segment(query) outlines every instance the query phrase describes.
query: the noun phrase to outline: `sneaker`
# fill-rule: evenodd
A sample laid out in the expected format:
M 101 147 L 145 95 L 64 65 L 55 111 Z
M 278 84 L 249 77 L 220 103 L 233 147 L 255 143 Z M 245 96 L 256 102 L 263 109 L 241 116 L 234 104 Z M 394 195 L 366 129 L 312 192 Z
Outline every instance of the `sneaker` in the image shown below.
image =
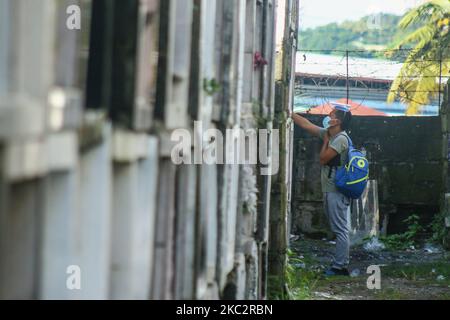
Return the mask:
M 326 276 L 348 276 L 350 275 L 348 270 L 346 268 L 340 269 L 338 269 L 333 267 L 328 269 L 324 272 L 325 277 Z

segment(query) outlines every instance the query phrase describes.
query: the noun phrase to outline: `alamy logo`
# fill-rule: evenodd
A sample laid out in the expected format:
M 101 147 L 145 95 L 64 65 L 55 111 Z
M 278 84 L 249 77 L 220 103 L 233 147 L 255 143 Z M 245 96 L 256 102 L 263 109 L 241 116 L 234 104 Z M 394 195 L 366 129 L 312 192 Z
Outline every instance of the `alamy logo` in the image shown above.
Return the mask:
M 71 5 L 67 7 L 66 12 L 69 15 L 66 21 L 66 25 L 69 30 L 80 30 L 81 28 L 81 10 L 79 6 L 77 5 Z
M 220 130 L 212 129 L 203 130 L 203 126 L 201 121 L 194 121 L 194 129 L 192 133 L 186 129 L 177 129 L 172 132 L 171 141 L 177 143 L 171 150 L 171 158 L 173 163 L 177 165 L 184 164 L 237 164 L 252 165 L 261 164 L 260 175 L 273 175 L 278 173 L 279 167 L 279 154 L 278 150 L 279 140 L 279 133 L 278 129 L 247 129 L 235 128 L 225 130 L 225 136 Z
M 368 277 L 367 282 L 367 288 L 370 290 L 378 289 L 377 290 L 381 289 L 381 273 L 380 266 L 378 265 L 372 265 L 367 268 L 367 274 L 372 274 Z
M 72 290 L 81 290 L 81 268 L 77 265 L 70 265 L 69 267 L 68 265 L 66 272 L 69 276 L 67 277 L 66 284 L 67 289 Z

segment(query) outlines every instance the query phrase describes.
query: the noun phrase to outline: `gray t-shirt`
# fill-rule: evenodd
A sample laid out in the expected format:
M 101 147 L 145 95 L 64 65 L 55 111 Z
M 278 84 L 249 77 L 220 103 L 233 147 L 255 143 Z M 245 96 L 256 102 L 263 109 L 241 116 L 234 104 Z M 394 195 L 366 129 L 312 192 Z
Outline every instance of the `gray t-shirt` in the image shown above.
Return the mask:
M 341 155 L 341 166 L 343 166 L 347 163 L 349 143 L 347 138 L 343 135 L 349 136 L 344 130 L 338 134 L 330 139 L 329 143 L 329 147 L 333 148 L 337 153 Z M 322 192 L 338 192 L 338 190 L 336 189 L 334 180 L 335 178 L 336 169 L 333 169 L 329 179 L 329 173 L 330 167 L 326 165 L 321 167 L 321 180 Z M 328 130 L 322 128 L 320 131 L 320 137 L 322 140 Z

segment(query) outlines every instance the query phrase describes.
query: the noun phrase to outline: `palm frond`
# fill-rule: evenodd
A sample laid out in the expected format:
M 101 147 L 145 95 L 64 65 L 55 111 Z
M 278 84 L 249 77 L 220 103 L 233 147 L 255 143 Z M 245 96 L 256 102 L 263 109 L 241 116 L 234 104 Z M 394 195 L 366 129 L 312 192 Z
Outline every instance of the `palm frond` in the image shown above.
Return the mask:
M 400 21 L 398 25 L 400 28 L 405 29 L 410 25 L 417 22 L 421 19 L 421 12 L 420 7 L 416 8 L 415 8 L 406 13 L 405 15 Z
M 402 46 L 409 43 L 414 43 L 418 41 L 420 41 L 421 46 L 422 48 L 423 44 L 428 42 L 432 40 L 435 36 L 438 31 L 435 27 L 434 25 L 426 25 L 411 33 L 398 44 Z
M 433 0 L 429 2 L 432 5 L 436 7 L 436 9 L 438 9 L 444 12 L 450 12 L 450 1 L 448 0 Z
M 415 114 L 420 110 L 421 106 L 428 104 L 432 98 L 436 96 L 440 90 L 439 85 L 439 75 L 450 74 L 450 63 L 441 60 L 449 55 L 450 34 L 448 31 L 448 20 L 450 17 L 450 0 L 432 0 L 411 10 L 403 17 L 399 23 L 399 27 L 405 29 L 413 25 L 421 25 L 404 38 L 399 45 L 414 44 L 414 48 L 409 53 L 398 75 L 392 83 L 390 91 L 387 98 L 388 103 L 398 100 L 407 105 L 406 115 L 411 115 Z
M 406 13 L 404 17 L 400 20 L 399 25 L 400 28 L 405 29 L 412 24 L 426 20 L 437 20 L 443 17 L 446 13 L 450 12 L 450 0 L 432 0 L 413 9 Z
M 430 99 L 436 96 L 437 86 L 436 78 L 432 77 L 423 77 L 417 81 L 418 84 L 415 91 L 412 95 L 408 104 L 406 111 L 406 115 L 414 115 L 418 113 L 420 109 L 420 107 L 429 103 Z

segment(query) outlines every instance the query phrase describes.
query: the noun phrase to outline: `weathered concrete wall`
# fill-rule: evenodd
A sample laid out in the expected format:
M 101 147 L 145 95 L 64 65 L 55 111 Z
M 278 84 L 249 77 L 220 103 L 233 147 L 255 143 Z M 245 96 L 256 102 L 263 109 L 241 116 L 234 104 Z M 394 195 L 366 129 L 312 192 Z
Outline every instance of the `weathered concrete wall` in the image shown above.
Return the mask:
M 293 77 L 283 78 L 282 107 L 275 110 L 275 66 L 282 62 L 285 69 L 291 64 L 295 45 L 290 26 L 295 25 L 297 1 L 249 0 L 39 0 L 0 0 L 0 187 L 0 298 L 38 299 L 263 299 L 267 297 L 269 230 L 272 191 L 271 169 L 278 170 L 278 142 L 272 129 L 282 127 L 287 138 L 286 112 L 293 104 Z M 217 149 L 238 143 L 236 137 L 226 135 L 226 129 L 265 129 L 270 133 L 264 140 L 258 135 L 257 155 L 264 150 L 267 162 L 249 165 L 206 163 L 203 155 L 230 151 Z M 284 138 L 283 172 L 276 182 L 284 187 L 273 208 L 287 217 L 290 147 Z M 81 4 L 82 30 L 67 30 L 67 6 Z M 182 129 L 192 137 L 186 151 L 192 151 L 190 161 L 185 149 L 176 149 L 171 137 L 176 129 Z M 283 13 L 276 22 L 287 27 L 278 39 L 281 61 L 275 61 L 275 24 L 278 11 Z M 174 153 L 189 163 L 175 164 Z M 208 136 L 206 130 L 216 130 L 217 138 Z M 76 283 L 80 279 L 81 290 L 66 285 Z M 277 227 L 287 233 L 284 219 Z M 215 145 L 219 136 L 224 137 L 223 145 Z
M 292 176 L 293 142 L 293 130 L 294 124 L 288 116 L 293 107 L 293 85 L 295 74 L 295 62 L 297 47 L 297 40 L 299 20 L 299 2 L 282 0 L 278 4 L 280 12 L 277 23 L 276 56 L 275 87 L 275 103 L 274 128 L 279 130 L 279 142 L 274 147 L 279 154 L 279 171 L 272 179 L 270 227 L 269 267 L 269 272 L 278 282 L 273 285 L 283 289 L 287 265 L 286 255 L 289 244 L 291 214 L 290 209 Z
M 404 229 L 403 220 L 411 214 L 417 214 L 421 217 L 424 224 L 430 222 L 432 217 L 439 211 L 440 200 L 444 189 L 442 176 L 443 167 L 441 121 L 440 117 L 353 117 L 350 134 L 356 147 L 366 150 L 370 165 L 370 179 L 377 180 L 381 228 L 387 223 L 387 233 L 399 232 Z M 320 140 L 305 134 L 298 126 L 295 130 L 294 147 L 293 202 L 292 206 L 295 229 L 312 233 L 326 233 L 327 229 L 322 212 L 322 195 L 320 185 L 320 167 L 319 162 Z M 313 122 L 321 126 L 322 116 L 306 115 Z
M 444 93 L 444 100 L 440 110 L 442 135 L 443 172 L 442 178 L 444 187 L 444 192 L 441 198 L 441 205 L 440 210 L 441 214 L 438 222 L 443 230 L 443 237 L 442 241 L 444 246 L 448 249 L 450 249 L 450 193 L 449 195 L 450 187 L 450 171 L 449 169 L 450 153 L 450 87 L 447 83 Z

